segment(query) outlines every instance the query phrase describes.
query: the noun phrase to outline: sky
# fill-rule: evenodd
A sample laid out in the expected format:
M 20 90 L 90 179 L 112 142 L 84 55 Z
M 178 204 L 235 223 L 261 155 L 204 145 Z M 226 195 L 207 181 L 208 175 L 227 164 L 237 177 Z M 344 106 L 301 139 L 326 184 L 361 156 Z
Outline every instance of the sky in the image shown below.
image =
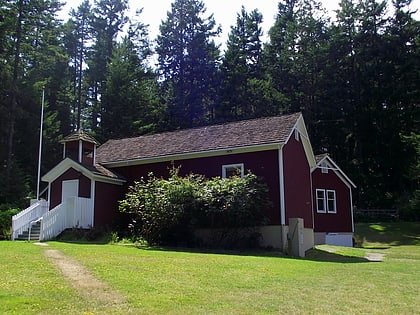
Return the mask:
M 277 13 L 278 0 L 203 0 L 207 9 L 207 14 L 213 14 L 217 24 L 222 25 L 222 33 L 216 42 L 223 45 L 225 44 L 232 25 L 236 24 L 236 17 L 242 6 L 249 12 L 257 8 L 262 13 L 263 17 L 262 29 L 264 33 L 263 41 L 266 41 L 268 31 L 274 23 L 274 20 Z M 129 0 L 130 11 L 129 16 L 134 16 L 134 12 L 138 9 L 143 8 L 143 12 L 140 17 L 142 22 L 149 25 L 149 35 L 151 39 L 155 39 L 159 33 L 159 26 L 162 20 L 166 20 L 167 12 L 171 10 L 171 4 L 174 0 Z M 66 5 L 64 6 L 61 18 L 66 19 L 66 15 L 72 7 L 76 9 L 83 0 L 68 0 Z M 333 17 L 334 15 L 333 11 L 338 9 L 339 0 L 321 0 L 324 6 Z M 413 0 L 412 9 L 419 9 L 415 17 L 420 20 L 420 0 Z M 93 0 L 89 1 L 93 4 Z

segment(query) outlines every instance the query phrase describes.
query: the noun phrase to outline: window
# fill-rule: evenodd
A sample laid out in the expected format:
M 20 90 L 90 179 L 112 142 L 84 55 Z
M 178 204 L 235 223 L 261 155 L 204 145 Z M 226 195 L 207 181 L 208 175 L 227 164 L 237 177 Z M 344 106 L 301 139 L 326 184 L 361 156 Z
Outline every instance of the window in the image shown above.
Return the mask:
M 328 166 L 326 162 L 323 162 L 321 165 L 321 172 L 324 173 L 328 173 Z
M 336 213 L 336 194 L 335 190 L 327 190 L 327 209 L 328 213 Z
M 223 165 L 222 168 L 222 178 L 227 178 L 235 176 L 238 176 L 243 177 L 244 175 L 244 165 L 242 162 L 241 164 L 237 164 Z
M 295 140 L 298 141 L 300 140 L 299 133 L 299 132 L 296 128 L 294 131 Z
M 317 212 L 320 213 L 326 213 L 326 203 L 325 194 L 325 190 L 318 189 L 316 190 L 316 194 Z
M 335 190 L 331 190 L 317 189 L 316 192 L 316 198 L 317 212 L 320 213 L 336 213 L 336 192 Z

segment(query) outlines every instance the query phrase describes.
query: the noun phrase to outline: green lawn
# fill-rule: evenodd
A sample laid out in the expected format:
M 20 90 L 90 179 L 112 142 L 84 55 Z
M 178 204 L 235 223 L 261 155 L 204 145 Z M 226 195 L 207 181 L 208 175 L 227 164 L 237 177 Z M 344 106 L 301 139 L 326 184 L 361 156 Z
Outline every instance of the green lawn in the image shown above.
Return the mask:
M 373 240 L 371 247 L 350 249 L 322 246 L 311 252 L 306 259 L 294 259 L 271 253 L 258 253 L 243 255 L 239 253 L 222 253 L 218 254 L 156 249 L 139 249 L 133 246 L 113 245 L 78 244 L 50 242 L 48 247 L 41 247 L 25 242 L 0 242 L 0 314 L 416 314 L 420 308 L 420 243 L 396 246 L 388 241 L 382 243 Z M 57 249 L 88 267 L 95 275 L 127 298 L 128 304 L 121 306 L 101 305 L 81 297 L 41 253 L 46 249 Z M 363 258 L 369 250 L 386 254 L 384 262 L 368 262 Z M 369 240 L 381 227 L 367 228 L 365 242 L 369 245 Z M 420 232 L 412 234 L 418 241 Z

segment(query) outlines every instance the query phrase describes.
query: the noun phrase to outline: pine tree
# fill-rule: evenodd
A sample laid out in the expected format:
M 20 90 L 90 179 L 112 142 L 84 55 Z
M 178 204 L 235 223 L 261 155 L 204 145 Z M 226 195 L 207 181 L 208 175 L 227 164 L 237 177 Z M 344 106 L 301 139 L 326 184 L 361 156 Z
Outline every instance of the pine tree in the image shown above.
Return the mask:
M 261 65 L 262 45 L 261 39 L 262 33 L 261 27 L 262 17 L 258 10 L 254 10 L 250 13 L 246 12 L 245 7 L 242 6 L 241 12 L 237 14 L 236 25 L 231 27 L 227 43 L 227 49 L 224 55 L 223 61 L 221 66 L 222 82 L 220 107 L 218 111 L 218 120 L 235 120 L 254 117 L 256 113 L 255 104 L 256 99 L 251 88 L 252 80 L 260 80 L 262 77 Z
M 176 0 L 172 5 L 172 9 L 168 13 L 167 18 L 160 26 L 160 34 L 157 39 L 158 66 L 162 81 L 164 99 L 168 108 L 171 128 L 190 127 L 207 123 L 214 117 L 214 107 L 217 102 L 217 86 L 218 80 L 217 73 L 219 54 L 218 48 L 211 38 L 219 34 L 221 28 L 218 28 L 212 15 L 205 17 L 206 9 L 203 2 L 198 0 Z
M 104 139 L 127 137 L 134 136 L 155 131 L 160 128 L 159 121 L 162 119 L 163 111 L 156 96 L 158 87 L 156 78 L 154 72 L 147 66 L 147 60 L 151 55 L 151 51 L 147 38 L 148 34 L 146 25 L 139 23 L 134 23 L 129 27 L 128 35 L 123 38 L 122 42 L 117 45 L 108 64 L 105 82 L 104 98 L 112 105 L 106 108 L 102 115 L 101 137 Z
M 94 41 L 88 55 L 87 65 L 88 67 L 86 75 L 88 90 L 88 104 L 87 113 L 89 120 L 86 127 L 96 133 L 100 134 L 102 114 L 111 105 L 103 95 L 105 87 L 105 78 L 107 65 L 110 61 L 114 49 L 116 45 L 117 35 L 122 31 L 124 26 L 129 21 L 125 14 L 128 7 L 128 0 L 97 0 L 92 10 L 93 14 L 91 22 L 91 35 Z

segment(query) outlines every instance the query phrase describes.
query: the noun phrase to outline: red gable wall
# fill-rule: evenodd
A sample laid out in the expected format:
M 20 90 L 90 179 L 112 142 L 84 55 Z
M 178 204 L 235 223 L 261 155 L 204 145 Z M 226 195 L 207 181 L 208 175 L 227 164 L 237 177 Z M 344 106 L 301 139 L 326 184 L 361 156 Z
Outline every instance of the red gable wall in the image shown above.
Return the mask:
M 310 168 L 306 156 L 302 142 L 296 140 L 294 136 L 292 136 L 283 148 L 284 182 L 285 203 L 286 215 L 286 225 L 289 225 L 288 218 L 304 218 L 304 226 L 307 228 L 313 228 L 312 203 Z
M 265 151 L 248 153 L 234 154 L 222 156 L 180 160 L 175 162 L 175 166 L 181 165 L 180 175 L 191 173 L 201 174 L 209 178 L 217 176 L 222 176 L 222 165 L 235 164 L 243 163 L 245 171 L 249 170 L 254 174 L 263 178 L 263 181 L 269 186 L 269 196 L 272 203 L 272 207 L 266 211 L 270 224 L 280 224 L 279 178 L 278 161 L 278 150 L 271 150 Z M 115 171 L 124 176 L 127 180 L 127 185 L 132 185 L 134 181 L 139 180 L 142 176 L 146 178 L 149 172 L 153 172 L 155 176 L 162 177 L 168 177 L 168 170 L 171 166 L 171 162 L 164 162 L 160 163 L 156 163 L 116 168 Z
M 62 181 L 67 180 L 72 180 L 79 179 L 79 197 L 87 198 L 91 198 L 91 183 L 90 179 L 80 173 L 72 168 L 70 168 L 64 173 L 54 181 L 51 183 L 50 198 L 49 196 L 50 202 L 50 209 L 52 209 L 58 205 L 62 202 L 61 198 L 62 194 Z
M 122 186 L 115 185 L 107 183 L 100 182 L 96 182 L 95 193 L 96 191 L 95 203 L 94 226 L 115 226 L 123 222 L 117 222 L 122 216 L 118 209 L 118 201 L 123 199 Z
M 351 190 L 337 175 L 334 171 L 330 170 L 326 173 L 322 173 L 319 168 L 312 173 L 314 206 L 314 212 L 315 232 L 353 232 L 351 201 Z M 337 213 L 317 213 L 316 204 L 316 189 L 327 189 L 336 191 L 336 203 Z

